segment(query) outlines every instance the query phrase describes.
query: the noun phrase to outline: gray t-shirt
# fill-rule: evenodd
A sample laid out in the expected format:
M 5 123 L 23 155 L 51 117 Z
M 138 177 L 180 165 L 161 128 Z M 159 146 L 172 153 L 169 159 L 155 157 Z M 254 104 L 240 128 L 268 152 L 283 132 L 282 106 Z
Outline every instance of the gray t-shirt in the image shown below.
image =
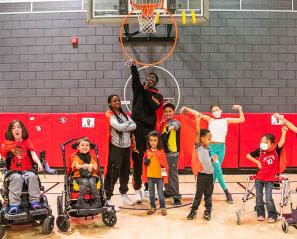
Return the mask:
M 195 144 L 195 148 L 197 153 L 198 153 L 199 159 L 201 163 L 203 170 L 202 169 L 201 173 L 209 174 L 213 174 L 213 167 L 209 148 L 206 148 L 202 146 L 202 145 L 198 143 L 199 144 Z

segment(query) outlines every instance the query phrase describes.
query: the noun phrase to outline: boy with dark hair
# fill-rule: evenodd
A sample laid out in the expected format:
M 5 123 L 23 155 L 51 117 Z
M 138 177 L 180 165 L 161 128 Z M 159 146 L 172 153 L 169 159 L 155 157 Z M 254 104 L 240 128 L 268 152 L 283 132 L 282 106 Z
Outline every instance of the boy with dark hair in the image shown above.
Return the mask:
M 214 187 L 213 176 L 214 167 L 213 164 L 218 162 L 218 157 L 215 153 L 212 157 L 210 152 L 209 147 L 211 140 L 211 132 L 207 129 L 200 129 L 201 114 L 194 111 L 196 120 L 196 133 L 197 131 L 195 147 L 193 151 L 192 160 L 192 169 L 193 173 L 197 178 L 196 188 L 196 192 L 194 200 L 192 204 L 191 211 L 187 217 L 188 220 L 192 220 L 196 216 L 198 208 L 201 202 L 202 196 L 204 195 L 205 206 L 205 210 L 203 216 L 205 220 L 210 220 L 211 216 L 212 204 L 212 196 Z M 186 113 L 186 111 L 182 111 L 181 113 Z
M 181 125 L 179 121 L 174 118 L 175 107 L 172 103 L 168 103 L 164 105 L 164 112 L 165 120 L 161 121 L 160 132 L 162 135 L 162 143 L 163 143 L 169 167 L 169 183 L 165 185 L 165 189 L 164 194 L 168 197 L 172 196 L 174 201 L 174 205 L 178 206 L 181 205 L 181 196 L 179 192 L 178 164 L 178 160 L 180 147 L 180 129 Z

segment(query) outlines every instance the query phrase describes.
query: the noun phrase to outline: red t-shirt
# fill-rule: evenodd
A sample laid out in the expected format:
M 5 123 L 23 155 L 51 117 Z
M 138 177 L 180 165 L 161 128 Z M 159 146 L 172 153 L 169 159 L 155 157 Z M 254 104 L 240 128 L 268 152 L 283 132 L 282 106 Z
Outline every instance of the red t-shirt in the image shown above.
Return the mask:
M 278 145 L 277 145 L 275 150 L 271 151 L 271 152 L 258 149 L 251 153 L 250 154 L 252 157 L 257 158 L 260 162 L 262 166 L 262 168 L 258 170 L 257 174 L 256 175 L 256 179 L 262 181 L 266 182 L 270 182 L 275 181 L 276 177 L 279 173 L 279 159 L 282 148 L 279 148 Z
M 11 159 L 10 170 L 22 171 L 27 170 L 31 170 L 33 166 L 30 158 L 28 154 L 28 151 L 36 151 L 35 148 L 32 143 L 29 139 L 25 139 L 27 140 L 14 141 L 6 140 L 3 145 L 3 147 L 1 151 L 3 157 L 6 158 L 9 152 L 13 152 L 13 158 Z

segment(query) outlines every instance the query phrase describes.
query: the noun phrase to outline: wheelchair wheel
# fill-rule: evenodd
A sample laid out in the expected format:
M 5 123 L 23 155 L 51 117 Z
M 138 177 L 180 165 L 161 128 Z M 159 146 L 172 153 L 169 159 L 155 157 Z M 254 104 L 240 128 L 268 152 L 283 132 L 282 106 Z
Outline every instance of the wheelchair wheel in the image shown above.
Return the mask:
M 59 230 L 63 232 L 67 232 L 68 231 L 70 227 L 70 223 L 69 219 L 66 216 L 60 215 L 57 217 L 56 224 Z
M 1 224 L 0 226 L 0 238 L 3 238 L 5 234 L 5 229 Z
M 55 220 L 54 216 L 48 216 L 48 218 L 47 216 L 43 222 L 42 227 L 42 233 L 45 234 L 49 234 L 53 231 L 54 225 L 54 218 Z
M 240 223 L 240 212 L 238 211 L 237 210 L 236 215 L 237 220 L 236 221 L 237 225 L 240 225 L 241 221 Z
M 57 207 L 58 215 L 62 215 L 63 213 L 63 206 L 62 197 L 60 194 L 57 198 Z
M 289 227 L 288 223 L 286 222 L 288 221 L 283 221 L 282 226 L 282 230 L 286 233 L 288 233 Z
M 113 227 L 117 222 L 117 216 L 115 211 L 113 210 L 107 211 L 109 210 L 104 210 L 102 214 L 102 220 L 105 225 L 109 227 Z

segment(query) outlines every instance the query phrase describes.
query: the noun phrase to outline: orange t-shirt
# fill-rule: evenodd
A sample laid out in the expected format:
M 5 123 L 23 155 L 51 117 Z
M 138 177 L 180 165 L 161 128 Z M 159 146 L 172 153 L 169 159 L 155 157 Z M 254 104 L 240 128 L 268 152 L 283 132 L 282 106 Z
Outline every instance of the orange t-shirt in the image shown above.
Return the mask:
M 71 166 L 73 173 L 73 178 L 77 178 L 80 177 L 79 169 L 77 169 L 76 165 L 83 165 L 86 163 L 75 153 L 71 155 Z M 93 175 L 91 176 L 98 176 L 98 168 L 97 161 L 91 155 L 91 159 L 90 164 L 92 164 L 94 169 L 93 171 Z
M 159 161 L 153 151 L 149 151 L 151 152 L 148 152 L 147 158 L 150 159 L 150 163 L 147 167 L 147 177 L 150 178 L 163 178 L 163 176 L 161 176 L 161 166 Z

